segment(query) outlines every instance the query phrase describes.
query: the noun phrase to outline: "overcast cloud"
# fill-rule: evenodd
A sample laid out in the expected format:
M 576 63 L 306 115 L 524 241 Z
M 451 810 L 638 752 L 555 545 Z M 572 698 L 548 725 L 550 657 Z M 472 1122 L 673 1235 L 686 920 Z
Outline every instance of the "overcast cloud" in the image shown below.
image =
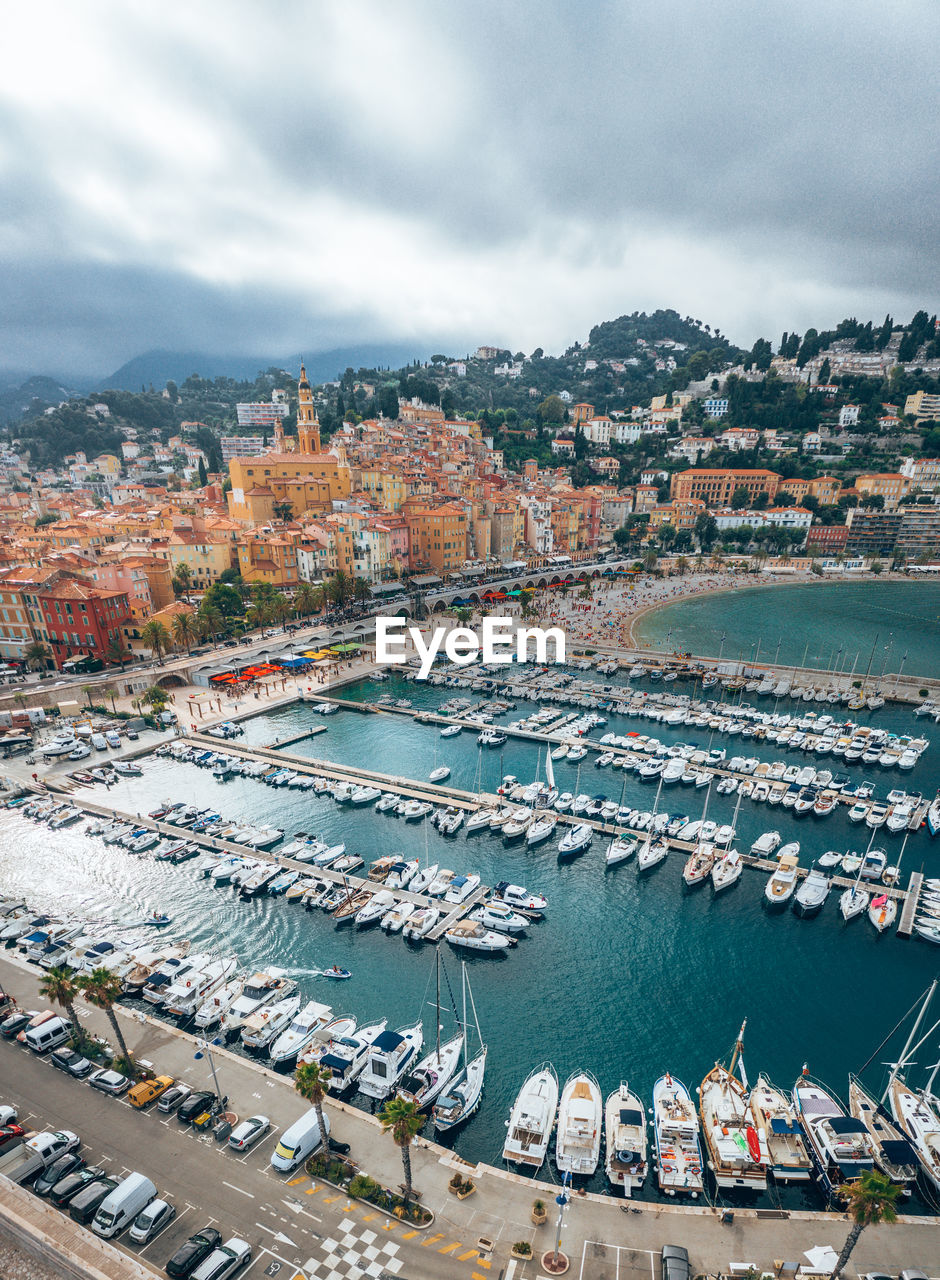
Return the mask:
M 894 5 L 797 0 L 772 9 L 740 0 L 512 1 L 279 3 L 34 1 L 4 10 L 6 55 L 0 87 L 0 368 L 101 375 L 149 347 L 260 354 L 394 339 L 461 352 L 481 342 L 559 351 L 603 318 L 668 305 L 717 326 L 741 344 L 851 315 L 908 318 L 918 306 L 939 307 L 940 255 L 937 58 L 940 12 L 934 0 L 895 0 Z

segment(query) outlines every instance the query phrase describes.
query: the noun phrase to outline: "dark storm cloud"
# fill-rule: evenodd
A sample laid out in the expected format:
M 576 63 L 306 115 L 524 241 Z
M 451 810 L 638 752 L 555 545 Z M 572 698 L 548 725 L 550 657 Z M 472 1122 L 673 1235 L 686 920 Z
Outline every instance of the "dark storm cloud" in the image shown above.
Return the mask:
M 608 3 L 431 4 L 205 4 L 187 9 L 89 0 L 79 16 L 66 9 L 52 28 L 35 7 L 17 17 L 19 43 L 42 48 L 47 73 L 36 78 L 27 57 L 0 87 L 0 286 L 3 290 L 2 365 L 103 371 L 148 346 L 255 352 L 387 338 L 559 347 L 604 317 L 638 307 L 673 306 L 721 326 L 741 342 L 784 329 L 937 305 L 940 251 L 934 55 L 940 12 L 932 2 L 754 5 L 667 0 Z

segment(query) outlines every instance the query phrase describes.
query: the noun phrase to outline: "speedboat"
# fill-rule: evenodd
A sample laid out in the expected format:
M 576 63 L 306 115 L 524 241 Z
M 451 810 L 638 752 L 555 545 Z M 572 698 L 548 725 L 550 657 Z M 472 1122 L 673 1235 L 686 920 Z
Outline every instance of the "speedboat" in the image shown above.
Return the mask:
M 777 849 L 781 843 L 781 836 L 779 832 L 774 831 L 764 833 L 753 842 L 750 852 L 755 855 L 761 857 L 770 857 Z
M 463 1048 L 464 1036 L 461 1032 L 423 1057 L 414 1068 L 405 1074 L 398 1087 L 398 1096 L 412 1102 L 421 1110 L 427 1110 L 431 1106 L 456 1073 Z
M 492 820 L 496 815 L 498 811 L 490 808 L 484 808 L 478 810 L 467 818 L 466 827 L 467 834 L 484 829 L 488 829 L 491 825 Z
M 480 905 L 470 913 L 470 919 L 479 923 L 486 929 L 490 929 L 513 935 L 520 933 L 525 929 L 528 923 L 526 917 L 518 914 L 503 902 L 494 900 Z
M 259 971 L 246 979 L 242 993 L 238 996 L 222 1019 L 222 1029 L 228 1034 L 240 1032 L 247 1019 L 267 1005 L 285 997 L 292 993 L 296 984 L 281 976 L 280 971 Z
M 257 1049 L 267 1048 L 285 1030 L 289 1027 L 300 1007 L 302 998 L 298 992 L 268 1004 L 246 1019 L 241 1030 L 241 1042 L 246 1048 Z
M 561 1093 L 558 1111 L 555 1161 L 559 1172 L 591 1176 L 595 1172 L 599 1159 L 603 1125 L 603 1107 L 601 1091 L 594 1077 L 588 1072 L 575 1072 L 570 1076 Z
M 451 945 L 471 949 L 490 952 L 504 951 L 514 944 L 511 939 L 504 934 L 485 929 L 477 920 L 465 919 L 459 921 L 445 932 L 444 937 Z
M 429 934 L 437 924 L 441 915 L 440 909 L 432 906 L 414 908 L 402 930 L 402 936 L 407 939 L 417 941 Z
M 426 893 L 428 889 L 437 877 L 439 870 L 439 864 L 435 863 L 418 871 L 412 880 L 409 887 L 410 892 L 417 894 L 421 894 Z
M 219 1023 L 227 1011 L 242 992 L 244 985 L 244 978 L 235 978 L 215 990 L 200 1006 L 197 1010 L 194 1017 L 194 1026 L 203 1029 L 207 1029 Z
M 657 1159 L 657 1173 L 660 1190 L 671 1197 L 679 1192 L 696 1197 L 703 1188 L 702 1159 L 698 1118 L 687 1087 L 667 1073 L 656 1082 L 653 1091 L 653 1121 Z
M 396 905 L 396 897 L 390 890 L 384 889 L 376 893 L 363 905 L 356 912 L 354 916 L 354 922 L 357 927 L 363 927 L 376 923 L 390 910 Z
M 644 1107 L 639 1097 L 623 1081 L 617 1090 L 608 1095 L 605 1106 L 605 1131 L 606 1151 L 605 1168 L 608 1180 L 614 1188 L 621 1188 L 626 1197 L 631 1197 L 634 1191 L 641 1189 L 646 1177 L 648 1166 L 647 1158 L 648 1142 Z
M 814 1082 L 804 1072 L 793 1086 L 793 1100 L 819 1180 L 829 1197 L 838 1197 L 843 1186 L 859 1179 L 862 1173 L 874 1169 L 874 1151 L 869 1133 L 862 1122 L 847 1114 L 845 1108 L 822 1086 Z
M 782 853 L 776 869 L 768 881 L 764 893 L 764 900 L 770 907 L 783 907 L 792 897 L 797 885 L 798 855 L 790 853 Z
M 440 1094 L 432 1109 L 432 1114 L 435 1127 L 438 1132 L 446 1132 L 455 1128 L 473 1115 L 479 1105 L 483 1089 L 487 1049 L 484 1045 L 480 1053 L 460 1072 L 455 1076 Z
M 793 910 L 798 914 L 806 917 L 816 915 L 825 903 L 830 891 L 831 885 L 829 877 L 821 870 L 814 867 L 809 872 L 797 889 L 793 901 Z
M 467 876 L 455 876 L 444 895 L 443 902 L 457 906 L 464 904 L 476 891 L 480 884 L 480 876 L 474 873 Z
M 804 1136 L 791 1103 L 784 1094 L 771 1083 L 766 1076 L 760 1075 L 749 1096 L 748 1103 L 755 1127 L 762 1140 L 766 1144 L 768 1169 L 776 1182 L 808 1182 L 812 1175 L 812 1164 Z
M 503 881 L 496 884 L 493 892 L 496 898 L 507 905 L 516 909 L 531 912 L 543 912 L 549 904 L 543 895 L 530 893 L 525 887 Z
M 351 1024 L 345 1031 L 327 1035 L 330 1029 L 325 1027 L 320 1034 L 324 1037 L 322 1045 L 317 1045 L 316 1060 L 323 1071 L 330 1074 L 325 1086 L 330 1093 L 340 1094 L 352 1085 L 362 1071 L 374 1043 L 386 1030 L 388 1020 L 384 1019 L 357 1031 L 353 1019 L 347 1020 Z M 301 1056 L 305 1062 L 312 1056 L 310 1047 Z
M 423 1031 L 420 1021 L 412 1026 L 396 1031 L 383 1031 L 372 1043 L 363 1069 L 359 1079 L 359 1090 L 364 1096 L 380 1100 L 390 1095 L 410 1064 L 415 1061 L 423 1046 Z
M 563 857 L 576 855 L 589 847 L 593 838 L 593 828 L 590 824 L 580 823 L 570 827 L 559 843 L 559 855 Z
M 314 1001 L 310 1001 L 298 1010 L 289 1025 L 279 1034 L 270 1047 L 269 1056 L 275 1064 L 292 1060 L 305 1050 L 314 1040 L 319 1032 L 328 1024 L 332 1016 L 332 1010 L 330 1006 Z
M 502 1156 L 505 1161 L 524 1166 L 536 1172 L 543 1166 L 554 1124 L 559 1093 L 558 1079 L 551 1064 L 543 1064 L 525 1080 L 512 1106 Z
M 167 991 L 163 1005 L 164 1013 L 183 1018 L 193 1015 L 213 992 L 221 987 L 231 978 L 237 967 L 237 960 L 234 956 L 224 959 L 208 959 L 208 963 L 197 969 L 190 971 Z
M 350 796 L 350 803 L 355 806 L 370 804 L 377 800 L 381 797 L 381 792 L 378 788 L 366 785 L 354 788 Z
M 409 901 L 403 901 L 386 913 L 380 921 L 380 928 L 384 931 L 390 933 L 401 931 L 417 908 L 415 904 Z

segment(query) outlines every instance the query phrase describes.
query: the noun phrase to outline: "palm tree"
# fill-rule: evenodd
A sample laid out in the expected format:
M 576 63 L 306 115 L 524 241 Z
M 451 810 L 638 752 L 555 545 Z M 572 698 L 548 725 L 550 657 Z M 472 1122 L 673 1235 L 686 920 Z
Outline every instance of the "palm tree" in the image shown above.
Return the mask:
M 101 691 L 104 696 L 110 699 L 112 706 L 112 711 L 116 716 L 116 706 L 115 702 L 116 694 L 115 686 L 108 684 L 102 686 Z
M 847 1213 L 854 1221 L 831 1275 L 831 1280 L 838 1280 L 865 1227 L 882 1223 L 893 1224 L 897 1218 L 895 1203 L 901 1191 L 900 1186 L 891 1182 L 887 1176 L 876 1170 L 864 1170 L 858 1180 L 840 1188 L 840 1193 L 847 1203 Z
M 390 1134 L 401 1151 L 404 1174 L 404 1199 L 406 1206 L 412 1195 L 412 1174 L 410 1156 L 410 1147 L 413 1140 L 423 1126 L 424 1118 L 414 1101 L 395 1096 L 385 1103 L 379 1114 L 382 1131 Z
M 283 625 L 291 615 L 292 609 L 291 602 L 283 592 L 279 592 L 272 599 L 268 607 L 270 612 L 271 619 L 281 625 Z
M 294 595 L 294 612 L 299 616 L 308 617 L 319 608 L 318 597 L 321 593 L 308 582 L 303 582 L 298 587 Z
M 681 576 L 684 576 L 689 569 L 690 563 L 687 557 L 683 555 L 679 555 L 675 563 L 675 566 Z
M 168 700 L 168 696 L 165 690 L 159 685 L 154 685 L 147 689 L 140 697 L 139 702 L 149 705 L 155 712 L 164 708 Z
M 192 583 L 192 571 L 190 567 L 187 563 L 183 562 L 176 567 L 171 580 L 175 596 L 180 596 L 186 594 Z
M 80 987 L 72 970 L 65 966 L 56 966 L 49 969 L 41 979 L 38 989 L 40 996 L 65 1009 L 72 1026 L 74 1036 L 79 1032 L 79 1025 L 74 1008 L 74 1001 L 79 993 Z
M 285 523 L 291 520 L 293 513 L 293 505 L 290 501 L 284 500 L 275 503 L 273 510 L 276 519 Z
M 643 568 L 648 572 L 652 572 L 656 566 L 658 558 L 655 550 L 651 549 L 644 554 L 642 561 Z
M 224 625 L 224 616 L 218 606 L 210 603 L 202 602 L 195 623 L 196 633 L 200 639 L 211 638 L 215 641 Z
M 322 1107 L 326 1094 L 326 1087 L 331 1078 L 331 1071 L 317 1062 L 299 1064 L 295 1070 L 294 1087 L 299 1094 L 313 1105 L 316 1112 L 321 1138 L 324 1149 L 328 1148 L 327 1132 Z
M 110 664 L 118 663 L 123 671 L 123 664 L 129 655 L 121 638 L 116 633 L 110 641 L 105 653 L 105 657 Z
M 187 652 L 191 652 L 192 642 L 198 633 L 195 614 L 180 612 L 173 618 L 172 629 L 173 637 L 176 642 L 186 646 Z
M 86 684 L 82 686 L 82 693 L 85 695 L 89 708 L 93 706 L 91 696 L 94 691 L 94 686 Z
M 170 633 L 162 621 L 156 618 L 150 618 L 141 629 L 141 640 L 162 663 L 163 654 L 171 647 L 172 642 Z
M 366 579 L 362 577 L 356 577 L 353 581 L 353 597 L 356 602 L 369 602 L 372 598 L 372 590 L 370 582 Z
M 105 1012 L 124 1060 L 133 1069 L 133 1062 L 114 1011 L 114 1006 L 124 990 L 121 979 L 106 967 L 102 966 L 94 969 L 91 973 L 78 978 L 77 984 L 83 992 L 86 1000 L 95 1007 Z
M 48 647 L 43 643 L 36 641 L 27 646 L 24 656 L 27 667 L 31 670 L 36 670 L 40 668 L 45 667 L 50 654 Z

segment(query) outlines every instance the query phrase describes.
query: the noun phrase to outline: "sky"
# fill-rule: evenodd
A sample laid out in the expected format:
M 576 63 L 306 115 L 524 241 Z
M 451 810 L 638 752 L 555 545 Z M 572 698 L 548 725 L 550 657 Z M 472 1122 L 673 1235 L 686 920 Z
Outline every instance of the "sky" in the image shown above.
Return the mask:
M 4 10 L 5 54 L 0 94 L 0 369 L 99 376 L 149 348 L 252 356 L 390 340 L 460 355 L 481 343 L 556 353 L 615 315 L 667 306 L 716 326 L 740 345 L 844 317 L 909 319 L 916 309 L 940 305 L 940 165 L 937 161 L 939 7 L 935 1 L 791 0 L 785 7 L 726 0 L 429 0 L 313 2 L 32 0 Z

